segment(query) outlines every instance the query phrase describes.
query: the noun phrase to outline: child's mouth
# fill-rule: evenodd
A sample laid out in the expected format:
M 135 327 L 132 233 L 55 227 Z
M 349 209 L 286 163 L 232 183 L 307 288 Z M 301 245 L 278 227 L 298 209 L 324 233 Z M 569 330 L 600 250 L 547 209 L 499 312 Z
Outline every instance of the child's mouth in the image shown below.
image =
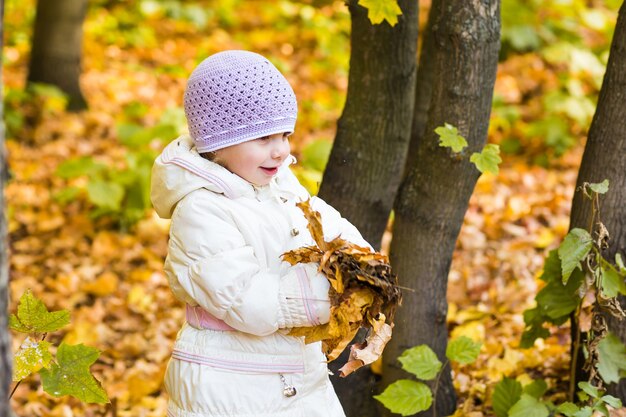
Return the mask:
M 261 167 L 260 167 L 266 174 L 270 175 L 274 175 L 277 173 L 278 169 L 278 167 L 271 168 Z

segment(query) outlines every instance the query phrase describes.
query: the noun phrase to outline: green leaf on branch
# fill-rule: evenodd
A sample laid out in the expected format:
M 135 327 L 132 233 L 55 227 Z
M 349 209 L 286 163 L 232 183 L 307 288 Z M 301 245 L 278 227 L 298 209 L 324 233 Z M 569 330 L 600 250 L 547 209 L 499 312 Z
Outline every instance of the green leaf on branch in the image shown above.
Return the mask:
M 538 379 L 527 385 L 523 389 L 523 393 L 527 394 L 539 400 L 547 390 L 547 384 L 543 379 Z
M 603 182 L 599 183 L 591 183 L 589 184 L 589 188 L 594 192 L 598 194 L 604 194 L 608 192 L 609 186 L 609 181 L 610 180 L 606 179 Z
M 440 370 L 442 366 L 435 353 L 426 345 L 420 345 L 406 350 L 398 359 L 402 364 L 402 368 L 407 371 L 424 380 L 430 380 L 434 378 Z
M 536 296 L 537 305 L 542 315 L 548 318 L 550 322 L 557 324 L 561 324 L 576 308 L 581 301 L 577 291 L 583 282 L 584 276 L 581 271 L 574 272 L 566 285 L 559 281 L 550 281 Z
M 559 413 L 565 415 L 565 416 L 570 417 L 574 415 L 580 410 L 578 406 L 571 402 L 566 402 L 559 405 L 556 410 Z
M 461 336 L 450 341 L 446 350 L 446 355 L 449 360 L 464 364 L 468 364 L 474 362 L 477 358 L 481 347 L 481 343 L 475 342 L 471 339 L 465 336 Z
M 593 244 L 591 236 L 586 230 L 578 228 L 573 228 L 568 234 L 558 249 L 558 254 L 561 261 L 562 278 L 563 284 L 566 284 L 575 268 L 580 268 L 580 263 L 587 255 L 590 251 Z
M 397 0 L 359 0 L 358 4 L 368 9 L 368 17 L 372 24 L 379 24 L 386 20 L 392 27 L 396 25 L 398 21 L 398 16 L 402 14 L 402 11 L 398 4 Z
M 541 280 L 547 283 L 552 282 L 562 282 L 561 273 L 561 261 L 558 255 L 558 251 L 556 249 L 550 251 L 548 256 L 545 261 L 542 275 L 540 277 Z
M 617 271 L 610 267 L 601 266 L 601 290 L 604 296 L 610 298 L 615 297 L 619 294 L 626 295 L 626 283 L 623 278 Z
M 612 407 L 617 409 L 622 407 L 622 403 L 620 399 L 610 395 L 604 395 L 599 399 L 603 402 L 607 404 Z
M 11 329 L 22 332 L 45 333 L 58 330 L 70 323 L 70 316 L 68 311 L 64 310 L 49 312 L 43 302 L 35 297 L 30 290 L 26 290 L 20 298 L 17 309 L 17 316 L 13 314 L 10 317 L 9 324 Z
M 47 367 L 52 359 L 52 355 L 49 351 L 51 344 L 46 341 L 36 341 L 27 336 L 19 350 L 15 353 L 14 360 L 14 368 L 13 381 L 19 381 L 38 371 L 43 367 Z
M 527 394 L 522 394 L 520 400 L 511 407 L 508 414 L 509 417 L 548 417 L 549 411 L 545 404 L 544 404 L 532 396 Z
M 505 377 L 496 385 L 492 398 L 493 409 L 497 417 L 508 417 L 508 412 L 512 406 L 520 400 L 522 393 L 522 385 L 517 381 L 513 379 Z
M 591 417 L 593 413 L 593 409 L 591 407 L 587 406 L 585 406 L 575 413 L 574 412 L 573 417 Z
M 91 374 L 89 368 L 97 359 L 100 353 L 97 349 L 80 344 L 78 345 L 69 345 L 62 342 L 57 351 L 57 361 L 48 369 L 42 369 L 40 372 L 44 390 L 51 395 L 58 397 L 65 395 L 70 395 L 75 397 L 84 402 L 104 404 L 108 402 L 108 396 L 99 383 Z
M 598 362 L 596 366 L 599 373 L 603 380 L 607 383 L 617 383 L 624 372 L 626 372 L 626 347 L 616 335 L 609 333 L 605 338 L 601 340 L 598 346 L 599 356 Z
M 373 397 L 382 403 L 386 408 L 395 413 L 401 414 L 403 416 L 409 416 L 421 411 L 427 410 L 432 405 L 432 393 L 429 387 L 425 383 L 409 380 L 398 380 L 387 387 L 382 394 Z
M 487 144 L 483 149 L 481 153 L 473 153 L 470 158 L 470 162 L 474 163 L 476 167 L 481 173 L 490 172 L 496 175 L 499 173 L 499 165 L 502 161 L 499 155 L 500 151 L 499 146 L 495 144 Z
M 585 392 L 585 393 L 594 398 L 598 398 L 600 397 L 600 393 L 597 387 L 596 387 L 585 381 L 582 381 L 578 383 L 578 387 Z
M 543 327 L 543 323 L 548 320 L 542 313 L 539 307 L 534 307 L 536 308 L 526 310 L 523 314 L 524 320 L 526 326 L 521 338 L 520 347 L 525 349 L 533 346 L 536 339 L 549 337 L 550 333 L 549 330 Z
M 439 146 L 451 148 L 453 152 L 457 153 L 461 152 L 464 148 L 468 146 L 466 139 L 458 133 L 458 129 L 452 125 L 445 123 L 444 126 L 437 127 L 434 131 L 439 137 Z

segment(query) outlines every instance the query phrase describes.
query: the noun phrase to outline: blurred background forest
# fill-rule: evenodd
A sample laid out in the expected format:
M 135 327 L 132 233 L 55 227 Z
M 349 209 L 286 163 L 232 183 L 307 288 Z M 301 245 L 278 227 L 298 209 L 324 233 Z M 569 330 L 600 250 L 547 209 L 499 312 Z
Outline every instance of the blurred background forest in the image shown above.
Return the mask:
M 300 114 L 291 146 L 299 161 L 295 171 L 312 193 L 317 192 L 346 96 L 350 50 L 350 15 L 343 1 L 275 1 L 90 0 L 84 24 L 81 87 L 88 109 L 70 113 L 67 98 L 53 86 L 37 84 L 25 89 L 36 5 L 34 0 L 5 0 L 3 65 L 6 138 L 10 176 L 6 188 L 10 251 L 10 311 L 28 288 L 51 309 L 69 309 L 72 325 L 48 337 L 52 342 L 83 343 L 103 351 L 92 370 L 112 401 L 107 405 L 86 405 L 70 397 L 53 398 L 42 391 L 37 377 L 23 381 L 11 401 L 18 416 L 165 416 L 166 399 L 161 381 L 177 329 L 184 322 L 184 308 L 171 296 L 162 268 L 166 253 L 168 222 L 159 219 L 149 205 L 149 177 L 153 159 L 167 143 L 186 130 L 181 98 L 188 74 L 206 56 L 225 49 L 249 49 L 267 56 L 287 77 L 297 94 Z M 570 208 L 582 152 L 608 58 L 609 48 L 621 0 L 502 0 L 502 41 L 488 139 L 503 150 L 499 175 L 483 174 L 475 188 L 454 255 L 448 286 L 448 327 L 452 336 L 465 335 L 484 344 L 477 362 L 454 367 L 452 379 L 459 395 L 457 415 L 493 415 L 489 398 L 495 384 L 505 375 L 525 381 L 542 376 L 548 384 L 548 395 L 564 401 L 569 357 L 569 329 L 556 329 L 530 351 L 518 347 L 524 326 L 522 311 L 533 306 L 545 254 L 556 246 L 568 231 Z M 420 23 L 424 26 L 430 2 L 420 0 Z M 14 333 L 14 351 L 24 337 Z M 386 249 L 391 236 L 387 233 L 382 246 Z

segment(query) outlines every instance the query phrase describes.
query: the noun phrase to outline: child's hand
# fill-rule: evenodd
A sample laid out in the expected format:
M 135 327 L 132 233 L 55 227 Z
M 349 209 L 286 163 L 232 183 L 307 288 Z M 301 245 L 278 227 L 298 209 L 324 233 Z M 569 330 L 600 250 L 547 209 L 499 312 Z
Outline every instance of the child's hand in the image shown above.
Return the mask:
M 319 264 L 315 263 L 310 263 L 306 264 L 309 281 L 313 299 L 311 301 L 316 307 L 320 324 L 328 323 L 330 316 L 330 302 L 328 294 L 329 292 L 330 284 L 327 278 L 321 273 L 317 271 Z

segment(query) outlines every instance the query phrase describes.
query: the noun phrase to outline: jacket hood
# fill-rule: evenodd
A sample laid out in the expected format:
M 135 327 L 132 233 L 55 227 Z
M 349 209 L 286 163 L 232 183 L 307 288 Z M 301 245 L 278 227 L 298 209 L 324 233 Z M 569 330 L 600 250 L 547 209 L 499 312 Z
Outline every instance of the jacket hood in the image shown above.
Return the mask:
M 156 159 L 152 169 L 151 188 L 151 199 L 153 206 L 160 217 L 170 219 L 176 204 L 188 194 L 200 188 L 204 188 L 232 199 L 247 196 L 255 197 L 259 189 L 265 188 L 281 192 L 282 187 L 278 187 L 278 183 L 293 183 L 297 181 L 288 167 L 295 162 L 295 158 L 290 154 L 268 186 L 264 187 L 256 187 L 244 179 L 232 173 L 220 165 L 203 158 L 198 152 L 191 138 L 185 135 L 178 138 L 170 143 Z

